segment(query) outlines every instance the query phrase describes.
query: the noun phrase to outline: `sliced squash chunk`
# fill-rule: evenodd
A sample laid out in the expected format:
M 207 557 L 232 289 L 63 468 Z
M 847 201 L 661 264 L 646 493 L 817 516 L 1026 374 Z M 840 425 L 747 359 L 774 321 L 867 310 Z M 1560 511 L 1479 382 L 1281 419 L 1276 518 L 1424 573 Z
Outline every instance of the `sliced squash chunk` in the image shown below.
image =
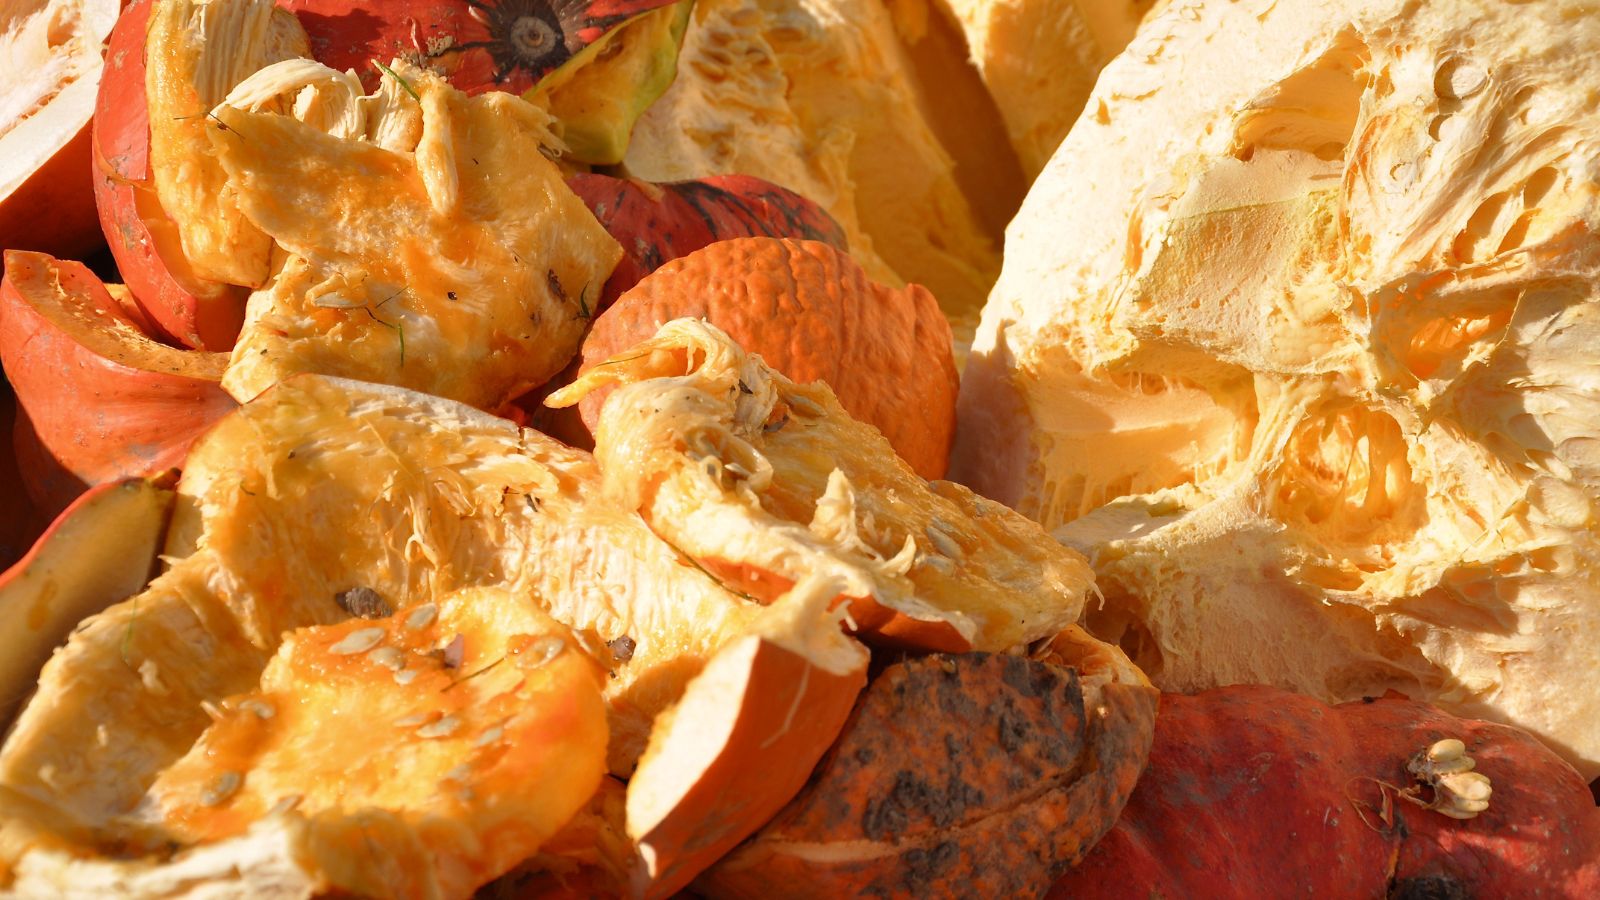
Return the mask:
M 813 571 L 839 576 L 855 627 L 881 642 L 952 651 L 1006 649 L 1057 633 L 1077 619 L 1091 578 L 1084 558 L 1049 539 L 1034 523 L 953 483 L 924 481 L 899 459 L 881 433 L 851 418 L 825 383 L 793 384 L 708 323 L 681 318 L 665 324 L 657 335 L 601 363 L 547 402 L 567 406 L 603 384 L 623 384 L 607 400 L 598 423 L 596 456 L 609 494 L 626 508 L 637 509 L 656 532 L 719 577 L 758 598 L 772 600 Z

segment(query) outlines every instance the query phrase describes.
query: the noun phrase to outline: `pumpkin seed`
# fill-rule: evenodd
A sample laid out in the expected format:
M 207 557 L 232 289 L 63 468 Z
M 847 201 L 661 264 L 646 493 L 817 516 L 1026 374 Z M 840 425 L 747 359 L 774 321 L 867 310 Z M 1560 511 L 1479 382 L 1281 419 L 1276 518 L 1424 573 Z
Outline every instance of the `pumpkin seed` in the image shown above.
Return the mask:
M 329 648 L 329 652 L 334 655 L 352 655 L 367 652 L 380 643 L 386 636 L 386 630 L 380 627 L 374 627 L 359 630 L 352 632 Z

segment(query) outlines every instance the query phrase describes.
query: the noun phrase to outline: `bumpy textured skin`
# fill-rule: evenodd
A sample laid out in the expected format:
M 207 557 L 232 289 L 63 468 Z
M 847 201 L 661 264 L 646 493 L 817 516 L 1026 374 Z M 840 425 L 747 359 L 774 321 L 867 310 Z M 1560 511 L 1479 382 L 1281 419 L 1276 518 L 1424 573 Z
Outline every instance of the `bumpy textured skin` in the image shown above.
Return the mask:
M 897 896 L 1038 896 L 1112 827 L 1144 767 L 1154 729 L 1157 694 L 1123 658 L 1119 672 L 1077 670 L 1020 656 L 978 654 L 932 655 L 889 665 L 869 685 L 840 739 L 801 794 L 752 839 L 701 878 L 697 885 L 710 897 Z
M 1455 718 L 1423 704 L 1396 697 L 1329 706 L 1313 699 L 1264 686 L 1237 686 L 1187 696 L 1163 694 L 1149 766 L 1117 824 L 1079 866 L 1056 884 L 1051 897 L 1072 898 L 1235 896 L 1290 897 L 1322 884 L 1338 896 L 1580 898 L 1600 893 L 1600 814 L 1577 772 L 1526 732 L 1481 721 Z M 1487 810 L 1464 822 L 1396 800 L 1389 821 L 1383 820 L 1380 781 L 1402 788 L 1412 785 L 1405 763 L 1414 754 L 1442 738 L 1462 739 L 1479 772 L 1491 778 L 1493 790 Z
M 1052 542 L 1025 518 L 948 481 L 926 482 L 897 457 L 880 432 L 851 418 L 825 383 L 792 383 L 710 324 L 689 319 L 669 321 L 654 338 L 628 348 L 549 398 L 552 406 L 570 405 L 597 388 L 619 383 L 602 410 L 595 450 L 607 493 L 626 509 L 637 509 L 657 534 L 747 595 L 771 600 L 810 575 L 840 577 L 853 626 L 875 642 L 935 650 L 1004 650 L 1052 635 L 1076 621 L 1089 586 L 1086 566 L 1077 554 Z
M 843 252 L 815 241 L 758 238 L 721 241 L 662 267 L 631 290 L 598 320 L 583 343 L 582 372 L 654 335 L 665 322 L 681 317 L 704 318 L 734 338 L 743 348 L 795 382 L 825 381 L 856 420 L 876 427 L 916 473 L 929 480 L 943 477 L 953 430 L 958 379 L 950 343 L 950 329 L 931 294 L 916 284 L 900 290 L 874 282 Z M 593 431 L 608 391 L 586 397 L 581 407 L 585 423 Z
M 220 354 L 181 350 L 156 343 L 85 266 L 34 253 L 11 251 L 5 255 L 5 276 L 0 285 L 0 359 L 31 424 L 20 439 L 37 444 L 22 465 L 27 490 L 39 508 L 54 516 L 84 487 L 180 466 L 191 442 L 236 405 L 218 386 L 226 358 Z
M 713 176 L 692 181 L 650 185 L 595 173 L 580 173 L 567 181 L 624 250 L 622 256 L 594 310 L 598 314 L 660 266 L 718 241 L 744 237 L 784 237 L 823 242 L 848 253 L 848 240 L 839 224 L 822 207 L 778 185 L 745 175 Z
M 1145 15 L 1165 4 L 1160 0 L 911 0 L 937 4 L 941 12 L 955 20 L 966 37 L 971 58 L 998 107 L 1027 179 L 1036 179 L 1081 112 L 1101 69 L 1129 43 Z
M 1600 665 L 1600 463 L 1593 451 L 1600 406 L 1593 361 L 1600 333 L 1600 195 L 1594 183 L 1600 115 L 1588 94 L 1600 48 L 1600 20 L 1555 3 L 1524 7 L 1472 0 L 1416 5 L 1393 0 L 1175 4 L 1147 22 L 1126 52 L 1106 67 L 1082 117 L 1033 188 L 1010 230 L 1005 264 L 964 377 L 952 476 L 1031 517 L 1092 558 L 1107 607 L 1089 615 L 1091 629 L 1120 642 L 1163 689 L 1187 692 L 1230 683 L 1271 683 L 1335 702 L 1394 689 L 1461 714 L 1509 722 L 1542 735 L 1588 776 L 1600 772 L 1600 696 L 1583 675 Z
M 873 278 L 890 283 L 903 280 L 926 285 L 956 322 L 957 339 L 963 346 L 999 266 L 998 252 L 955 179 L 953 163 L 919 108 L 938 99 L 921 97 L 884 5 L 853 0 L 700 0 L 681 53 L 677 81 L 637 124 L 624 166 L 631 175 L 657 182 L 686 180 L 714 174 L 743 173 L 771 181 L 822 204 L 847 231 L 851 251 Z

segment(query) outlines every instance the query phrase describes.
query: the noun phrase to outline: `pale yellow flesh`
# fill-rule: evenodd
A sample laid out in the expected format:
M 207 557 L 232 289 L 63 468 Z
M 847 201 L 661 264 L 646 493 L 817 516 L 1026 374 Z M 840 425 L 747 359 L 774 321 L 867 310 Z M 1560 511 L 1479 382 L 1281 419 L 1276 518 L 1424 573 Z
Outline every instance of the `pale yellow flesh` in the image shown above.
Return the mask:
M 824 206 L 845 229 L 852 254 L 875 279 L 889 283 L 917 282 L 929 288 L 955 324 L 957 346 L 964 348 L 978 310 L 999 269 L 999 255 L 955 179 L 952 160 L 921 113 L 915 80 L 883 5 L 852 0 L 699 0 L 680 55 L 678 76 L 669 91 L 639 119 L 624 165 L 630 174 L 651 181 L 673 181 L 726 173 L 755 175 L 788 188 Z
M 23 698 L 33 691 L 42 665 L 81 620 L 142 590 L 152 573 L 173 500 L 172 491 L 142 478 L 98 488 L 68 510 L 30 555 L 0 577 L 0 618 L 9 623 L 4 632 L 6 646 L 0 654 L 0 729 L 6 728 Z
M 89 123 L 103 63 L 100 49 L 116 18 L 116 3 L 91 0 L 16 0 L 0 8 L 0 78 L 6 86 L 0 93 L 0 201 L 10 195 Z
M 1091 557 L 1108 604 L 1090 611 L 1089 625 L 1124 644 L 1163 689 L 1189 691 L 1232 682 L 1271 682 L 1336 701 L 1397 689 L 1460 713 L 1508 721 L 1539 733 L 1588 775 L 1600 772 L 1600 698 L 1585 679 L 1600 663 L 1600 550 L 1593 521 L 1600 490 L 1594 352 L 1600 341 L 1599 197 L 1592 177 L 1600 119 L 1586 86 L 1596 79 L 1600 29 L 1594 16 L 1565 17 L 1560 5 L 1294 1 L 1176 7 L 1149 21 L 1128 51 L 1107 67 L 1080 118 L 1010 227 L 1005 270 L 988 305 L 963 386 L 953 476 L 1035 518 Z

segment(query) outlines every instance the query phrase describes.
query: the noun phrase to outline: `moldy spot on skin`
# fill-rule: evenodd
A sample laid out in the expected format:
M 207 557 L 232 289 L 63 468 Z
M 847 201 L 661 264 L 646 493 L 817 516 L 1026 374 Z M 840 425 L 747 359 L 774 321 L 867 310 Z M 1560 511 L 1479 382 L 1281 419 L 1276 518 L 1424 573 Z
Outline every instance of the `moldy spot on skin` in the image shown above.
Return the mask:
M 1448 876 L 1442 875 L 1403 878 L 1392 881 L 1387 896 L 1388 900 L 1468 900 L 1470 895 L 1460 882 Z

